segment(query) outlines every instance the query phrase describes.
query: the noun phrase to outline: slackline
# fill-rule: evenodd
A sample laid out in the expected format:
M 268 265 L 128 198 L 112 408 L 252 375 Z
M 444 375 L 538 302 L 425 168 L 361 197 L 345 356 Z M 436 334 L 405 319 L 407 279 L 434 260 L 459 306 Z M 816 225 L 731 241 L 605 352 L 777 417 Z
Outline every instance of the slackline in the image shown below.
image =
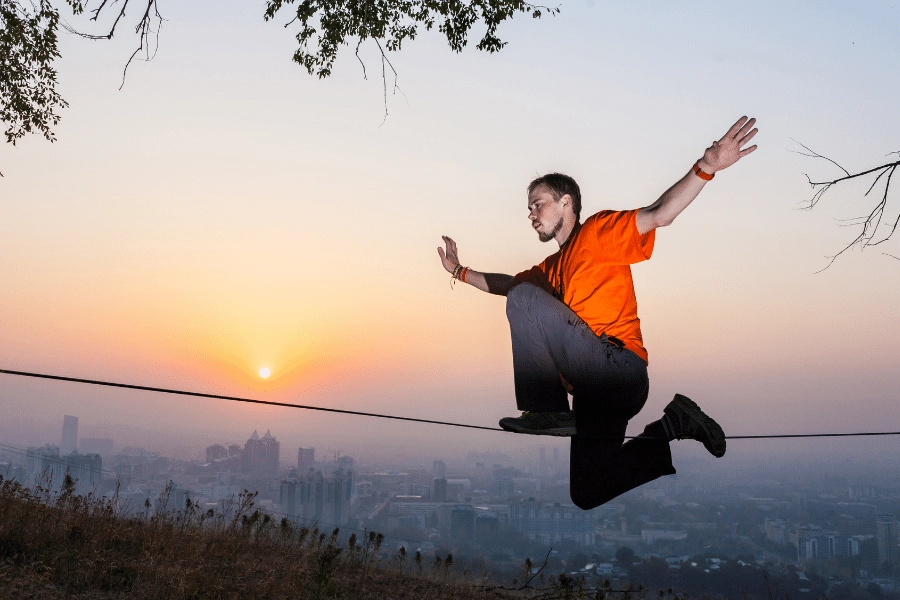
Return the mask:
M 183 390 L 114 382 L 4 369 L 0 369 L 0 374 L 100 386 L 213 399 L 316 411 L 414 422 L 482 430 L 506 432 L 502 428 L 400 416 L 306 405 L 297 404 Z M 878 431 L 876 432 L 840 432 L 793 434 L 773 434 L 725 436 L 729 440 L 752 439 L 820 438 L 834 437 L 900 436 L 900 431 Z M 628 440 L 639 436 L 623 436 Z M 645 440 L 649 436 L 642 436 Z

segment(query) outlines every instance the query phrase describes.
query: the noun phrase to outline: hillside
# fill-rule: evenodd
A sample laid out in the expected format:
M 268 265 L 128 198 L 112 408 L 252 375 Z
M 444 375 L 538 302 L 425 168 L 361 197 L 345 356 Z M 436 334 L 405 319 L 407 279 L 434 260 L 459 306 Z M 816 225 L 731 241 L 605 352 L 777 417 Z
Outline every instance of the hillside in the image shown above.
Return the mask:
M 225 598 L 370 599 L 484 599 L 536 597 L 603 597 L 593 592 L 579 591 L 577 581 L 550 578 L 543 589 L 510 590 L 479 585 L 479 574 L 455 573 L 451 556 L 429 562 L 402 553 L 390 556 L 382 546 L 383 537 L 373 532 L 345 539 L 337 530 L 324 532 L 273 520 L 253 508 L 253 495 L 243 495 L 227 516 L 210 512 L 202 514 L 193 509 L 127 518 L 119 516 L 115 499 L 75 496 L 70 485 L 54 496 L 41 489 L 29 490 L 13 480 L 0 482 L 0 598 L 156 599 Z

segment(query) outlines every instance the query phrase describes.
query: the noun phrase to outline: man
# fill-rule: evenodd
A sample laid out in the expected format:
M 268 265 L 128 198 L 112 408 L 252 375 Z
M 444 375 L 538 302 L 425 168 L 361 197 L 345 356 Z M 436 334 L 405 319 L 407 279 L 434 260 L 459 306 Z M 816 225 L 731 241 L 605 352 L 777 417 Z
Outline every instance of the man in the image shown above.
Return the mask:
M 696 439 L 716 458 L 725 454 L 726 442 L 722 428 L 689 399 L 678 394 L 665 408 L 662 418 L 647 425 L 641 435 L 623 444 L 628 420 L 639 412 L 648 398 L 647 353 L 643 346 L 630 265 L 651 258 L 657 228 L 667 226 L 690 204 L 712 177 L 758 147 L 746 146 L 756 134 L 755 119 L 741 118 L 703 153 L 690 171 L 651 205 L 633 211 L 601 211 L 580 223 L 581 194 L 573 178 L 555 172 L 536 179 L 528 187 L 529 218 L 542 243 L 555 239 L 560 249 L 540 264 L 515 276 L 479 272 L 460 265 L 455 241 L 443 236 L 446 248 L 437 248 L 444 267 L 454 278 L 492 294 L 505 295 L 512 339 L 515 393 L 521 417 L 501 419 L 500 424 L 505 430 L 528 434 L 571 436 L 570 495 L 579 508 L 592 509 L 631 489 L 674 471 L 668 442 L 677 439 Z M 570 412 L 567 391 L 572 393 L 574 403 Z

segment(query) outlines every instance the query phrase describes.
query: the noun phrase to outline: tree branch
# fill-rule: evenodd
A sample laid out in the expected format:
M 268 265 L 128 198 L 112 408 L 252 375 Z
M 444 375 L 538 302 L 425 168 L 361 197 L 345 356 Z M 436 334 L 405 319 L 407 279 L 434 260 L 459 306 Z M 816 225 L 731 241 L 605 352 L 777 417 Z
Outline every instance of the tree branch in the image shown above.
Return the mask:
M 137 47 L 127 61 L 123 69 L 122 80 L 119 89 L 121 90 L 124 85 L 128 68 L 137 55 L 143 51 L 146 55 L 145 61 L 152 60 L 158 48 L 158 39 L 162 24 L 164 20 L 159 11 L 157 0 L 145 0 L 146 2 L 141 18 L 135 27 L 135 32 L 138 36 L 139 42 Z M 68 32 L 90 40 L 107 40 L 112 39 L 119 23 L 126 16 L 126 10 L 132 0 L 113 0 L 122 2 L 121 8 L 107 33 L 101 34 L 90 34 L 79 31 L 67 23 L 63 23 L 63 28 Z M 107 5 L 108 0 L 103 0 L 100 5 L 91 11 L 92 16 L 90 20 L 96 22 L 101 13 Z M 154 22 L 158 23 L 156 30 L 152 27 Z
M 868 214 L 850 219 L 846 226 L 861 226 L 862 230 L 853 240 L 830 258 L 828 263 L 820 272 L 831 266 L 840 255 L 855 246 L 863 248 L 882 244 L 891 238 L 900 224 L 900 213 L 896 218 L 887 234 L 876 241 L 876 235 L 884 217 L 888 202 L 892 177 L 897 168 L 900 167 L 900 160 L 888 163 L 856 173 L 851 173 L 835 161 L 812 150 L 801 143 L 794 141 L 808 152 L 794 152 L 801 155 L 825 160 L 833 164 L 843 171 L 845 175 L 831 180 L 814 181 L 805 173 L 807 180 L 814 192 L 804 208 L 810 210 L 815 207 L 829 189 L 843 182 L 877 173 L 877 175 L 863 196 L 867 197 L 886 174 L 883 192 L 879 200 Z M 888 156 L 892 154 L 900 154 L 892 151 Z
M 348 44 L 351 39 L 356 38 L 355 54 L 360 63 L 359 49 L 364 40 L 373 39 L 378 47 L 382 64 L 383 92 L 387 119 L 387 69 L 390 68 L 394 78 L 393 91 L 403 93 L 397 84 L 398 75 L 386 52 L 399 51 L 406 40 L 414 40 L 421 28 L 427 31 L 436 29 L 446 37 L 449 47 L 455 52 L 461 52 L 468 43 L 471 30 L 476 23 L 484 23 L 486 30 L 475 48 L 488 52 L 497 52 L 506 44 L 497 35 L 497 29 L 500 24 L 520 13 L 530 14 L 533 18 L 539 18 L 544 14 L 556 15 L 560 8 L 532 4 L 523 0 L 470 0 L 466 2 L 446 2 L 435 0 L 317 0 L 266 0 L 265 21 L 274 19 L 281 9 L 293 8 L 295 15 L 286 26 L 295 23 L 300 27 L 296 37 L 298 44 L 292 60 L 306 69 L 309 74 L 324 78 L 331 74 L 340 46 Z

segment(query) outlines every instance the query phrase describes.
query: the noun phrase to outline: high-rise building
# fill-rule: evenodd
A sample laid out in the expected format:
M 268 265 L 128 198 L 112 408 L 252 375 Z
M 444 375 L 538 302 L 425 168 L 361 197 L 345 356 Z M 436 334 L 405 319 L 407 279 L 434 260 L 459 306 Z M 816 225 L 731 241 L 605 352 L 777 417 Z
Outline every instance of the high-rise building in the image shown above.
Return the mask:
M 433 479 L 446 479 L 446 466 L 445 462 L 440 460 L 433 461 L 432 474 Z
M 263 437 L 262 442 L 265 449 L 265 454 L 264 471 L 267 473 L 274 474 L 278 471 L 280 464 L 280 444 L 268 429 L 266 433 Z
M 98 454 L 82 454 L 74 452 L 66 456 L 62 457 L 63 469 L 68 473 L 75 483 L 75 490 L 77 494 L 84 495 L 93 492 L 97 492 L 102 480 L 102 457 Z
M 298 458 L 297 469 L 299 474 L 305 474 L 308 470 L 314 466 L 315 460 L 315 450 L 313 447 L 307 448 L 300 447 L 298 451 Z
M 890 563 L 896 555 L 897 537 L 897 522 L 894 514 L 882 514 L 875 516 L 876 524 L 876 533 L 879 563 Z
M 78 416 L 65 415 L 62 428 L 62 434 L 60 448 L 61 455 L 67 455 L 77 450 L 78 440 Z
M 345 455 L 338 458 L 336 461 L 338 468 L 342 469 L 348 472 L 352 472 L 354 463 L 352 456 Z
M 324 476 L 321 471 L 308 471 L 302 475 L 293 470 L 287 479 L 281 481 L 279 493 L 279 504 L 283 512 L 293 519 L 328 526 L 337 526 L 346 524 L 350 516 L 350 503 L 352 495 L 352 477 L 340 469 L 328 476 Z
M 49 444 L 42 447 L 29 447 L 26 452 L 26 474 L 30 477 L 54 480 L 59 479 L 58 474 L 61 464 L 59 447 Z
M 301 484 L 301 480 L 296 470 L 292 469 L 287 478 L 281 481 L 279 491 L 279 506 L 289 519 L 295 519 L 299 516 L 298 509 L 298 497 L 302 491 Z
M 246 442 L 242 458 L 242 468 L 244 472 L 249 473 L 272 475 L 277 473 L 279 466 L 280 443 L 273 437 L 268 429 L 266 433 L 261 439 L 255 430 L 250 439 Z
M 503 475 L 495 477 L 494 483 L 494 493 L 502 500 L 509 500 L 515 496 L 515 488 L 513 478 L 508 476 L 501 476 Z
M 450 512 L 450 534 L 451 540 L 458 543 L 468 541 L 473 539 L 475 535 L 475 511 L 472 505 L 465 504 L 453 506 Z
M 446 478 L 435 478 L 433 481 L 432 498 L 434 502 L 447 502 L 447 482 Z

